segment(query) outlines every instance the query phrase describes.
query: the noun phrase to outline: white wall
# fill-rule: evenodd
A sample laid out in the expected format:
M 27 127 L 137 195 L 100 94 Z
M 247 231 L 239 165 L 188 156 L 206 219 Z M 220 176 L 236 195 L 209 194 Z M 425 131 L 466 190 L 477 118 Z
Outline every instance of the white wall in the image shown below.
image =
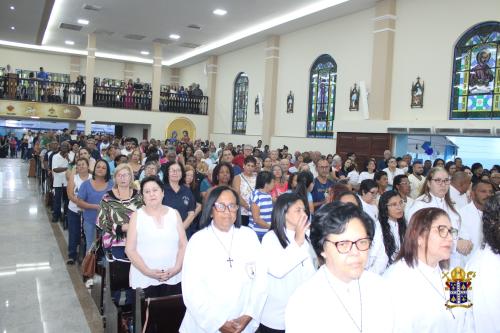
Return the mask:
M 143 64 L 135 63 L 133 64 L 134 72 L 134 77 L 133 75 L 134 80 L 134 82 L 136 78 L 140 78 L 141 82 L 145 82 L 151 84 L 152 82 L 153 66 L 148 64 Z
M 397 5 L 397 14 L 395 38 L 393 85 L 391 103 L 391 120 L 425 120 L 446 121 L 448 126 L 454 126 L 454 121 L 448 121 L 450 104 L 454 46 L 462 34 L 476 24 L 490 20 L 500 20 L 500 0 L 482 0 L 478 2 L 473 2 L 465 0 L 422 0 L 418 1 L 410 0 L 398 0 Z M 410 109 L 410 98 L 411 84 L 419 75 L 425 83 L 424 100 L 424 107 L 420 109 Z M 477 119 L 474 123 L 483 122 Z
M 123 127 L 123 136 L 128 137 L 133 137 L 138 139 L 139 141 L 142 140 L 143 135 L 143 131 L 144 129 L 148 129 L 148 134 L 150 134 L 151 130 L 151 125 L 147 124 L 124 124 Z
M 362 120 L 361 112 L 349 112 L 349 92 L 353 84 L 363 80 L 369 84 L 371 80 L 371 73 L 373 41 L 373 25 L 374 9 L 369 9 L 281 36 L 280 41 L 280 53 L 277 92 L 275 130 L 275 136 L 306 137 L 309 91 L 309 76 L 311 67 L 317 57 L 323 54 L 328 54 L 333 57 L 337 64 L 337 84 L 334 127 L 336 131 L 337 124 L 344 120 Z M 286 114 L 286 99 L 291 90 L 294 94 L 294 114 Z
M 180 69 L 180 85 L 186 87 L 187 87 L 193 83 L 199 83 L 200 87 L 206 96 L 207 80 L 207 76 L 205 72 L 205 66 L 206 62 L 204 61 L 199 63 L 185 67 Z
M 264 62 L 265 54 L 265 43 L 262 42 L 218 57 L 218 70 L 216 87 L 215 106 L 216 111 L 214 123 L 214 133 L 224 133 L 231 134 L 232 130 L 232 110 L 234 83 L 237 76 L 240 72 L 245 72 L 248 76 L 249 81 L 247 123 L 246 135 L 261 135 L 262 131 L 262 122 L 258 115 L 254 115 L 254 100 L 258 93 L 264 94 L 264 86 L 265 66 Z
M 0 66 L 4 67 L 9 63 L 13 69 L 21 69 L 38 71 L 40 67 L 44 67 L 44 70 L 48 72 L 63 73 L 69 74 L 70 70 L 70 56 L 58 54 L 31 51 L 19 49 L 0 47 Z

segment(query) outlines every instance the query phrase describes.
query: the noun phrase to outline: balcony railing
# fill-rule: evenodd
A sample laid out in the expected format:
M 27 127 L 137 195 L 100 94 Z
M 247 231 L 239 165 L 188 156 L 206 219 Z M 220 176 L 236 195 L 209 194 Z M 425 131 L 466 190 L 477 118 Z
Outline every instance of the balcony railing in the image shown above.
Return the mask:
M 94 96 L 93 105 L 100 107 L 121 108 L 126 109 L 147 110 L 151 110 L 152 93 L 150 90 L 128 89 L 118 87 L 106 87 L 98 86 L 94 88 Z
M 183 96 L 176 93 L 162 92 L 160 94 L 160 104 L 159 109 L 163 112 L 169 112 L 182 113 L 204 115 L 208 114 L 208 96 L 194 96 L 190 97 L 186 95 Z
M 0 98 L 27 101 L 62 104 L 84 105 L 85 101 L 85 84 L 77 82 L 75 83 L 69 83 L 52 81 L 48 81 L 36 79 L 27 79 L 10 76 L 0 76 Z

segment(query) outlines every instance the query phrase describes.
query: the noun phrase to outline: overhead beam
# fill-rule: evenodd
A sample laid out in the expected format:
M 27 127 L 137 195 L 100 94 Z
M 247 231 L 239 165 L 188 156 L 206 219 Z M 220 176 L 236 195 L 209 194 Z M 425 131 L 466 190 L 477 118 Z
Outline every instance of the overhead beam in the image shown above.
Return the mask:
M 43 38 L 48 25 L 48 24 L 53 7 L 55 2 L 55 0 L 45 0 L 45 3 L 44 8 L 42 14 L 40 25 L 38 30 L 37 37 L 35 43 L 38 45 L 42 45 Z

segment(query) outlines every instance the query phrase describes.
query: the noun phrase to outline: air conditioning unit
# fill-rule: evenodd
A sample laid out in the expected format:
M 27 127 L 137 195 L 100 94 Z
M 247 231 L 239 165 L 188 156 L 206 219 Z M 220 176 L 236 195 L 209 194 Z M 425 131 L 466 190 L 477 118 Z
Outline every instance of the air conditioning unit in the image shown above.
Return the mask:
M 407 128 L 399 127 L 389 127 L 388 129 L 387 127 L 387 132 L 391 134 L 406 134 L 408 133 L 408 129 Z
M 433 134 L 432 133 L 432 128 L 409 128 L 409 134 L 429 135 Z
M 458 128 L 435 128 L 435 134 L 438 135 L 459 135 L 461 134 L 461 130 Z
M 486 129 L 468 128 L 463 128 L 462 133 L 463 135 L 472 136 L 491 136 L 492 134 L 492 130 L 490 129 Z

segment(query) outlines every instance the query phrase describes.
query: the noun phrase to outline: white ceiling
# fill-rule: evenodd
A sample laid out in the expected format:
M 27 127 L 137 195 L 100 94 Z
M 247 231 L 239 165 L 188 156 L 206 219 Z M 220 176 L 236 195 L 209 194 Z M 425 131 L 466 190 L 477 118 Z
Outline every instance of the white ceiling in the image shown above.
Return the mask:
M 180 46 L 183 42 L 205 46 L 241 30 L 313 4 L 311 0 L 186 0 L 179 1 L 166 0 L 56 0 L 45 34 L 44 46 L 62 47 L 77 50 L 86 50 L 88 33 L 105 30 L 112 33 L 111 35 L 97 34 L 97 48 L 99 52 L 117 55 L 137 57 L 151 60 L 153 56 L 152 47 L 154 39 L 159 38 L 168 40 L 168 36 L 173 33 L 180 35 L 180 39 L 163 47 L 163 60 L 166 61 L 194 50 Z M 376 0 L 350 0 L 340 4 L 266 30 L 175 64 L 174 67 L 181 67 L 203 60 L 209 55 L 222 53 L 264 40 L 269 35 L 286 33 L 324 21 L 358 11 L 373 6 Z M 40 0 L 1 0 L 0 17 L 0 39 L 17 42 L 35 44 L 37 33 L 40 25 L 44 2 Z M 77 24 L 79 18 L 90 20 L 90 24 L 79 31 L 59 29 L 61 23 Z M 224 8 L 229 13 L 222 17 L 213 15 L 212 11 L 217 8 Z M 123 38 L 127 34 L 144 35 L 144 39 L 140 41 Z M 103 8 L 99 11 L 91 11 L 83 9 L 85 4 L 97 5 Z M 187 28 L 191 24 L 201 26 L 201 31 Z M 74 46 L 65 45 L 65 40 L 71 40 L 75 42 Z M 139 54 L 143 50 L 149 51 L 150 55 L 146 56 Z M 17 7 L 13 13 L 8 8 L 11 4 Z M 17 26 L 15 31 L 10 30 L 11 25 Z M 333 0 L 323 0 L 318 2 L 330 2 Z

